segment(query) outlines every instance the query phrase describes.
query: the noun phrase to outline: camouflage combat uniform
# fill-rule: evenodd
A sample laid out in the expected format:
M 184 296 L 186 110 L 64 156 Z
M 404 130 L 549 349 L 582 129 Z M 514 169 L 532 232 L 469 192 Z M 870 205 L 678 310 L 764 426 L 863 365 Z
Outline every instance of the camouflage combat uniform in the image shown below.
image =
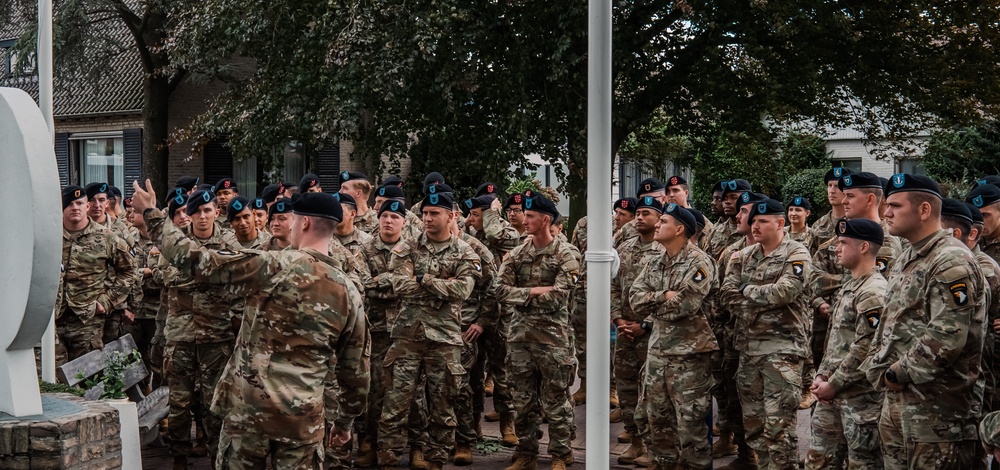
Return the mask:
M 123 326 L 123 331 L 132 335 L 147 368 L 153 374 L 157 384 L 162 378 L 162 352 L 163 346 L 156 337 L 157 328 L 156 317 L 159 311 L 162 286 L 159 281 L 153 274 L 160 262 L 160 251 L 152 240 L 145 237 L 140 237 L 140 243 L 136 252 L 137 277 L 138 281 L 132 290 L 129 301 L 129 309 L 135 314 L 132 322 Z M 150 275 L 146 276 L 142 273 L 146 269 L 150 269 Z
M 73 360 L 91 351 L 104 348 L 103 335 L 107 316 L 114 308 L 127 300 L 135 279 L 136 263 L 127 244 L 120 236 L 90 220 L 85 228 L 76 233 L 63 229 L 62 264 L 62 275 L 58 297 L 60 304 L 56 310 L 56 330 L 59 344 L 66 349 L 65 353 L 60 352 L 60 357 Z M 104 309 L 104 313 L 98 313 L 98 303 Z
M 737 382 L 744 416 L 744 424 L 747 443 L 758 453 L 761 468 L 797 468 L 798 457 L 796 429 L 796 414 L 801 395 L 801 379 L 803 360 L 808 354 L 808 326 L 811 320 L 803 293 L 810 269 L 808 250 L 803 245 L 784 236 L 778 246 L 767 256 L 759 243 L 733 253 L 721 292 L 722 299 L 736 318 L 734 343 L 740 354 Z
M 355 229 L 365 233 L 365 234 L 372 235 L 378 226 L 378 213 L 373 209 L 369 208 L 368 212 L 363 215 L 358 214 L 354 220 L 354 225 Z
M 742 410 L 736 380 L 740 354 L 734 343 L 736 317 L 720 299 L 718 294 L 711 301 L 714 315 L 709 319 L 721 350 L 712 353 L 712 374 L 715 379 L 712 393 L 718 403 L 718 415 L 716 423 L 721 433 L 733 433 L 734 442 L 746 453 L 747 450 Z M 738 252 L 746 247 L 747 238 L 741 234 L 741 238 L 723 249 L 720 255 L 716 258 L 718 282 L 720 287 L 728 271 L 729 262 L 734 252 Z
M 816 220 L 811 227 L 812 233 L 811 244 L 807 246 L 811 254 L 815 255 L 819 248 L 819 245 L 835 236 L 835 226 L 838 219 L 834 217 L 832 210 Z
M 484 384 L 487 356 L 486 351 L 481 344 L 481 338 L 474 343 L 463 343 L 462 362 L 466 372 L 460 385 L 458 399 L 454 404 L 457 422 L 456 442 L 472 445 L 477 441 L 476 423 L 484 410 Z M 463 233 L 463 240 L 471 246 L 481 260 L 482 275 L 477 282 L 472 294 L 462 305 L 462 329 L 463 335 L 473 323 L 485 330 L 496 328 L 497 312 L 495 285 L 497 269 L 493 256 L 488 248 L 473 236 Z
M 878 390 L 887 390 L 884 384 L 885 370 L 894 365 L 899 368 L 897 379 L 905 388 L 899 392 L 886 391 L 879 425 L 885 469 L 920 468 L 970 468 L 978 456 L 976 428 L 982 397 L 976 393 L 976 384 L 982 372 L 981 357 L 984 338 L 988 291 L 974 255 L 948 231 L 941 230 L 906 249 L 898 259 L 889 276 L 885 309 L 871 346 L 870 354 L 864 365 L 869 382 Z
M 984 357 L 984 372 L 988 381 L 985 385 L 984 410 L 987 412 L 1000 410 L 1000 393 L 997 392 L 996 387 L 1000 378 L 1000 343 L 994 324 L 1000 317 L 1000 265 L 977 246 L 973 248 L 973 253 L 985 278 L 991 294 L 987 314 L 986 328 L 987 332 L 985 336 L 983 353 Z
M 548 246 L 538 249 L 529 240 L 509 253 L 499 269 L 497 292 L 499 302 L 512 310 L 508 336 L 507 370 L 509 383 L 519 385 L 511 392 L 516 413 L 515 424 L 517 436 L 521 439 L 516 453 L 533 457 L 538 454 L 538 434 L 543 412 L 548 420 L 549 440 L 548 452 L 554 457 L 563 458 L 571 454 L 570 442 L 573 420 L 573 407 L 570 401 L 569 389 L 573 382 L 575 363 L 570 335 L 570 322 L 567 302 L 579 276 L 579 265 L 568 243 L 555 239 Z M 530 288 L 542 286 L 554 287 L 550 292 L 534 297 L 529 296 Z
M 642 379 L 641 371 L 646 363 L 649 336 L 645 334 L 634 341 L 620 336 L 615 343 L 614 356 L 614 378 L 622 412 L 625 430 L 632 436 L 647 435 L 646 423 L 637 423 L 635 418 L 636 408 L 639 398 L 639 390 Z M 642 315 L 634 310 L 629 302 L 631 288 L 640 272 L 655 258 L 659 258 L 665 251 L 660 243 L 651 240 L 645 243 L 639 236 L 622 242 L 617 248 L 621 262 L 616 276 L 612 278 L 610 315 L 613 323 L 620 319 L 633 322 L 641 323 L 646 315 Z
M 881 319 L 885 301 L 887 282 L 876 266 L 867 276 L 858 278 L 848 277 L 838 294 L 836 302 L 831 311 L 829 340 L 823 362 L 818 365 L 816 375 L 826 377 L 836 396 L 830 403 L 818 402 L 811 421 L 812 438 L 804 468 L 809 469 L 841 468 L 845 461 L 851 470 L 880 469 L 882 465 L 878 424 L 882 402 L 882 394 L 873 390 L 860 366 L 867 356 L 872 338 Z
M 351 234 L 343 236 L 339 235 L 335 235 L 334 238 L 339 241 L 341 245 L 349 250 L 360 261 L 362 246 L 371 240 L 372 236 L 367 233 L 357 229 L 355 229 Z
M 706 228 L 706 236 L 704 246 L 701 247 L 713 260 L 717 260 L 721 255 L 725 248 L 734 243 L 744 236 L 736 232 L 737 226 L 735 217 L 728 217 L 715 224 L 710 230 Z
M 246 243 L 239 242 L 243 249 L 267 251 L 267 248 L 270 244 L 271 234 L 263 230 L 257 230 L 258 236 L 252 240 L 251 240 Z
M 378 463 L 384 466 L 397 465 L 406 442 L 405 429 L 421 372 L 425 375 L 429 392 L 429 438 L 427 457 L 428 462 L 444 464 L 453 445 L 456 420 L 453 406 L 465 371 L 460 361 L 462 342 L 461 333 L 461 304 L 471 295 L 482 270 L 480 259 L 468 244 L 453 236 L 445 242 L 434 242 L 423 235 L 415 240 L 404 240 L 393 248 L 388 270 L 393 290 L 402 301 L 398 316 L 390 325 L 392 343 L 388 350 L 383 364 L 389 377 L 378 432 Z M 423 276 L 419 282 L 414 278 L 418 274 Z
M 806 227 L 806 230 L 799 232 L 791 232 L 790 227 L 786 226 L 785 229 L 786 236 L 789 236 L 793 240 L 803 244 L 804 246 L 808 247 L 811 243 L 813 236 L 813 231 L 810 227 Z
M 151 236 L 160 241 L 165 259 L 196 282 L 220 286 L 232 294 L 247 299 L 246 321 L 212 401 L 212 412 L 224 418 L 224 432 L 216 463 L 218 468 L 264 468 L 269 455 L 275 468 L 321 468 L 325 423 L 332 422 L 340 429 L 349 429 L 351 421 L 364 410 L 369 377 L 368 339 L 360 295 L 340 270 L 332 267 L 326 255 L 309 249 L 265 252 L 251 250 L 239 253 L 209 249 L 172 226 L 159 211 L 152 211 L 146 216 Z
M 581 260 L 581 272 L 579 281 L 571 296 L 574 300 L 571 304 L 571 322 L 573 334 L 573 341 L 578 367 L 577 374 L 582 383 L 586 383 L 586 343 L 587 305 L 586 298 L 587 294 L 586 287 L 586 260 Z M 585 255 L 587 248 L 587 217 L 583 216 L 578 220 L 571 237 L 571 244 L 577 248 L 581 255 Z M 613 374 L 610 380 L 614 381 Z
M 711 411 L 711 388 L 715 379 L 705 371 L 710 368 L 711 352 L 720 349 L 702 304 L 718 281 L 715 264 L 705 252 L 688 242 L 681 251 L 673 256 L 663 252 L 652 259 L 636 277 L 629 296 L 629 303 L 637 315 L 653 324 L 648 340 L 649 348 L 643 383 L 644 414 L 648 419 L 651 443 L 649 447 L 657 463 L 664 467 L 689 468 L 707 468 L 712 460 L 706 417 Z M 677 292 L 670 300 L 665 300 L 665 294 L 670 291 Z M 642 418 L 643 413 L 636 411 L 636 419 Z M 619 383 L 619 396 L 623 399 L 621 387 Z

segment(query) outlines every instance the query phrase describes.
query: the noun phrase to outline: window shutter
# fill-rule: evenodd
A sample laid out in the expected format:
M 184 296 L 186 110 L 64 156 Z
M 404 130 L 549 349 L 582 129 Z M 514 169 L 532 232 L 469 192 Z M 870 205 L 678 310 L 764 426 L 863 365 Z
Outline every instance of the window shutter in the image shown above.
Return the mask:
M 232 152 L 225 139 L 214 139 L 204 146 L 204 178 L 202 183 L 215 185 L 221 178 L 232 177 L 234 168 Z
M 324 192 L 331 193 L 339 191 L 340 155 L 339 141 L 326 140 L 322 148 L 318 150 L 316 162 L 317 175 Z
M 142 179 L 142 134 L 143 130 L 139 128 L 133 129 L 123 129 L 123 136 L 124 158 L 124 184 L 123 191 L 126 198 L 132 197 L 134 190 L 131 182 Z
M 69 185 L 69 133 L 55 133 L 54 146 L 61 186 L 64 187 Z

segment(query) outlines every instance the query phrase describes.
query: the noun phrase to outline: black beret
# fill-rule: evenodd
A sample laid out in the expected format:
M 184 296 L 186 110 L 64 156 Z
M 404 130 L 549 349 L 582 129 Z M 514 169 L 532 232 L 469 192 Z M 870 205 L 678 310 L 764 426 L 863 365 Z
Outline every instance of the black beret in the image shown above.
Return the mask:
M 637 198 L 629 197 L 623 197 L 614 202 L 613 209 L 621 209 L 630 212 L 631 214 L 635 214 L 637 208 L 638 200 Z
M 481 195 L 473 198 L 467 199 L 463 202 L 466 210 L 470 210 L 480 208 L 489 208 L 495 199 L 492 195 L 487 194 L 485 195 Z
M 974 224 L 984 224 L 984 219 L 982 214 L 978 207 L 968 202 L 964 202 L 966 206 L 969 210 Z
M 317 217 L 335 220 L 339 222 L 343 220 L 343 214 L 340 202 L 331 194 L 313 192 L 311 193 L 301 193 L 299 197 L 294 199 L 292 203 L 292 209 L 294 213 L 299 215 Z
M 197 190 L 206 191 L 210 192 L 214 194 L 215 192 L 215 186 L 210 184 L 204 183 L 199 185 L 198 184 Z
M 189 216 L 194 215 L 202 205 L 209 203 L 215 200 L 215 195 L 211 192 L 203 190 L 198 190 L 191 194 L 188 201 L 186 212 Z
M 752 224 L 754 217 L 760 215 L 785 215 L 785 209 L 782 203 L 773 199 L 768 198 L 766 199 L 752 204 L 750 212 L 747 218 L 747 223 L 748 225 Z
M 649 193 L 666 189 L 662 182 L 655 178 L 647 178 L 639 183 L 637 187 L 636 193 L 636 197 L 640 198 L 644 195 Z
M 523 194 L 519 193 L 515 193 L 508 197 L 503 205 L 504 209 L 512 205 L 522 205 L 523 207 L 523 202 L 525 198 Z
M 880 184 L 883 189 L 887 186 L 889 181 L 888 178 L 880 177 L 879 178 Z
M 680 185 L 684 185 L 688 184 L 686 180 L 682 177 L 674 175 L 670 177 L 667 181 L 666 186 L 669 187 Z
M 726 180 L 719 180 L 712 186 L 711 191 L 712 192 L 720 192 L 724 191 L 724 183 L 726 183 Z
M 706 224 L 706 220 L 702 212 L 696 209 L 692 208 L 686 208 L 695 218 L 698 230 L 703 230 Z
M 878 176 L 870 172 L 860 172 L 858 173 L 846 173 L 838 180 L 838 188 L 842 191 L 845 189 L 870 188 L 882 189 L 883 187 Z
M 262 198 L 255 198 L 252 202 L 251 204 L 253 209 L 256 210 L 267 210 L 267 205 Z
M 342 204 L 347 204 L 353 206 L 356 210 L 357 205 L 356 201 L 351 195 L 344 193 L 338 192 L 333 194 L 333 197 Z
M 697 222 L 695 216 L 688 210 L 674 203 L 670 203 L 663 209 L 662 213 L 672 216 L 676 220 L 684 226 L 686 234 L 688 238 L 692 237 L 697 231 Z
M 363 173 L 359 172 L 343 171 L 340 175 L 340 183 L 342 184 L 348 181 L 357 180 L 363 180 L 368 181 L 367 176 Z
M 176 186 L 178 187 L 174 187 L 169 193 L 173 196 L 170 197 L 181 195 L 186 195 L 187 191 L 184 187 Z
M 275 201 L 280 195 L 282 191 L 282 185 L 278 184 L 269 184 L 262 190 L 261 195 L 261 199 L 266 203 L 271 203 Z
M 956 199 L 950 198 L 942 198 L 942 204 L 941 215 L 944 217 L 949 216 L 964 219 L 971 223 L 973 222 L 973 216 L 966 203 Z
M 109 186 L 109 195 L 113 195 L 115 197 L 120 198 L 122 197 L 122 193 L 120 189 L 114 186 Z
M 436 172 L 431 172 L 425 176 L 423 183 L 422 189 L 424 194 L 431 194 L 427 192 L 429 188 L 432 184 L 441 184 L 445 183 L 445 179 L 440 173 Z
M 842 176 L 850 174 L 853 172 L 848 168 L 840 167 L 834 167 L 827 171 L 824 178 L 824 182 L 828 183 L 831 181 L 839 181 Z
M 752 185 L 747 181 L 743 179 L 735 179 L 721 182 L 723 189 L 723 193 L 727 194 L 731 192 L 745 192 L 752 191 Z
M 250 202 L 248 198 L 241 196 L 232 199 L 228 205 L 226 216 L 226 220 L 231 222 L 235 215 L 247 208 L 250 207 Z M 252 213 L 252 206 L 251 211 Z
M 986 184 L 975 188 L 969 193 L 965 201 L 974 205 L 975 207 L 980 208 L 988 206 L 1000 201 L 1000 188 L 997 187 L 991 184 Z
M 309 173 L 304 175 L 299 182 L 298 186 L 300 193 L 307 193 L 309 188 L 320 186 L 319 179 L 317 175 Z
M 402 187 L 404 181 L 399 177 L 395 175 L 391 175 L 384 180 L 383 180 L 380 186 L 384 187 L 385 186 L 391 186 Z
M 224 190 L 229 190 L 238 191 L 237 185 L 235 181 L 231 178 L 223 178 L 218 181 L 215 186 L 215 191 Z
M 94 182 L 87 185 L 84 189 L 84 191 L 88 199 L 89 200 L 93 199 L 96 195 L 108 192 L 108 185 L 105 183 L 98 183 Z
M 290 213 L 293 211 L 292 202 L 292 198 L 282 197 L 275 200 L 274 204 L 272 204 L 268 211 L 269 220 L 276 214 Z
M 885 195 L 887 198 L 890 194 L 902 192 L 920 192 L 929 193 L 941 198 L 941 193 L 940 188 L 936 182 L 930 178 L 925 176 L 899 173 L 892 176 L 885 189 Z
M 406 197 L 401 187 L 392 185 L 388 186 L 382 186 L 376 191 L 376 195 L 380 197 L 395 199 L 402 199 Z
M 755 193 L 748 191 L 741 194 L 736 204 L 736 208 L 739 209 L 744 205 L 769 199 L 768 196 L 762 193 Z
M 494 183 L 490 182 L 485 182 L 478 187 L 475 196 L 481 196 L 489 194 L 493 194 L 494 195 L 498 194 L 498 189 Z
M 385 201 L 379 209 L 378 214 L 379 218 L 384 212 L 393 212 L 405 217 L 407 210 L 405 206 L 406 205 L 399 201 Z
M 70 204 L 72 202 L 78 199 L 85 198 L 87 197 L 87 195 L 83 188 L 77 185 L 70 185 L 62 189 L 61 193 L 62 197 L 62 206 L 65 210 Z
M 450 195 L 450 193 L 431 193 L 424 198 L 421 202 L 421 209 L 428 207 L 440 207 L 452 211 L 454 210 L 454 201 Z
M 789 201 L 788 207 L 800 207 L 808 211 L 811 211 L 811 204 L 810 200 L 806 197 L 800 196 L 794 196 L 790 202 Z
M 181 176 L 175 184 L 176 187 L 183 188 L 186 192 L 191 190 L 199 184 L 200 179 L 196 177 L 186 176 Z
M 879 223 L 868 219 L 860 218 L 849 219 L 843 218 L 838 221 L 835 230 L 835 234 L 839 237 L 847 237 L 869 242 L 880 245 L 884 244 L 884 231 Z
M 445 183 L 430 184 L 426 189 L 426 194 L 447 194 L 453 198 L 453 189 Z
M 531 197 L 526 199 L 524 207 L 526 211 L 532 211 L 551 216 L 553 220 L 560 217 L 560 213 L 553 202 L 541 194 L 536 194 Z
M 975 184 L 973 188 L 980 186 L 987 185 L 987 184 L 996 186 L 1000 188 L 1000 175 L 988 175 L 976 180 Z
M 650 209 L 662 214 L 664 210 L 664 206 L 663 205 L 658 198 L 651 196 L 644 196 L 639 198 L 636 207 L 636 211 L 639 209 L 646 208 Z
M 187 204 L 188 200 L 188 196 L 184 194 L 179 194 L 173 196 L 168 202 L 167 206 L 168 210 L 168 215 L 172 220 L 178 209 L 179 209 Z

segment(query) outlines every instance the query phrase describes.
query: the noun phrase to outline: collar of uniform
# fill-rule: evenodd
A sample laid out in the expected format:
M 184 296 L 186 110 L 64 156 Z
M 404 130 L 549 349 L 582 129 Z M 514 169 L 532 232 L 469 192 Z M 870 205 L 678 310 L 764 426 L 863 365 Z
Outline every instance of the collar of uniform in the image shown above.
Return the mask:
M 223 243 L 224 241 L 221 234 L 221 231 L 218 225 L 213 224 L 212 229 L 212 235 L 205 239 L 200 238 L 195 235 L 193 231 L 193 223 L 186 226 L 184 230 L 187 236 L 192 239 L 198 241 L 203 244 L 218 243 Z
M 536 248 L 533 242 L 529 242 L 526 247 L 529 251 L 527 252 L 533 256 L 533 257 L 550 253 L 554 253 L 558 243 L 562 242 L 557 238 L 553 238 L 553 241 L 548 245 L 540 249 Z
M 946 237 L 951 237 L 952 235 L 949 231 L 942 229 L 912 245 L 912 249 L 918 256 L 922 257 L 927 256 L 940 241 Z
M 422 233 L 420 238 L 419 245 L 427 247 L 432 253 L 439 253 L 444 251 L 454 242 L 455 238 L 453 234 L 450 234 L 449 239 L 444 241 L 438 242 L 432 241 L 427 237 L 426 233 Z M 439 250 L 436 246 L 437 244 L 441 244 L 441 248 Z
M 777 256 L 778 253 L 784 254 L 785 252 L 784 248 L 792 241 L 792 237 L 786 234 L 782 237 L 782 241 L 775 248 L 771 253 L 765 256 L 763 247 L 760 243 L 756 243 L 756 251 L 760 254 L 761 258 L 769 258 L 773 256 Z
M 320 252 L 312 248 L 302 248 L 301 251 L 309 255 L 314 257 L 318 260 L 330 266 L 334 267 L 339 266 L 338 262 L 328 254 Z M 291 249 L 290 247 L 286 247 L 286 249 Z
M 379 235 L 374 236 L 375 241 L 374 242 L 376 248 L 380 250 L 390 251 L 397 245 L 403 241 L 402 233 L 400 234 L 400 238 L 395 242 L 391 244 L 385 243 Z
M 672 257 L 669 254 L 666 249 L 662 250 L 663 256 L 670 260 L 674 260 L 679 259 L 685 256 L 692 250 L 696 247 L 690 242 L 686 243 L 678 253 Z

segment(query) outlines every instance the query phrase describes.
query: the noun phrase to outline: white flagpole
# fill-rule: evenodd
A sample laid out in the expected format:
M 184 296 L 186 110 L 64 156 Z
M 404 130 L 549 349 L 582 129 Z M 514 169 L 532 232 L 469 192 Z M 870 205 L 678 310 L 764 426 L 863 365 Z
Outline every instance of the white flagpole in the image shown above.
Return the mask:
M 39 81 L 39 106 L 48 128 L 50 138 L 54 144 L 53 93 L 53 76 L 52 27 L 53 11 L 52 0 L 39 0 L 38 7 L 38 43 L 36 55 L 36 59 Z M 42 338 L 41 365 L 42 380 L 51 383 L 56 383 L 55 364 L 55 318 L 54 311 L 48 326 Z

